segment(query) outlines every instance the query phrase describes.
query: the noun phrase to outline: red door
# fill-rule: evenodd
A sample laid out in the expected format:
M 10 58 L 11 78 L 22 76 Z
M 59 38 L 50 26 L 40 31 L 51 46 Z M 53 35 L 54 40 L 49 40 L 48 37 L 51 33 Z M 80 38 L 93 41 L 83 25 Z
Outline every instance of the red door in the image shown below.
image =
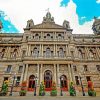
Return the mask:
M 60 78 L 60 82 L 61 88 L 63 91 L 68 91 L 67 79 L 65 75 L 62 75 Z
M 35 84 L 34 75 L 31 75 L 29 78 L 28 92 L 29 91 L 33 91 L 34 89 Z

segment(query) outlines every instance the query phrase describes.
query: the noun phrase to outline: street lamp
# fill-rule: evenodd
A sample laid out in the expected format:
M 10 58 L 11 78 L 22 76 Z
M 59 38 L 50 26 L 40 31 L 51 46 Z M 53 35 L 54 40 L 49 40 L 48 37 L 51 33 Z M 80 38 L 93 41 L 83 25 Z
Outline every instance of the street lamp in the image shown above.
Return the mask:
M 34 77 L 35 82 L 34 91 L 34 96 L 36 96 L 36 90 L 37 80 L 37 76 Z
M 63 82 L 63 77 L 60 77 L 60 86 L 61 92 L 60 90 L 60 95 L 63 96 L 62 88 L 61 83 L 62 80 Z
M 9 96 L 13 96 L 12 95 L 14 84 L 14 82 L 16 77 L 16 73 L 14 73 L 12 86 L 11 85 L 11 90 Z
M 82 82 L 81 78 L 81 74 L 79 72 L 79 76 L 81 84 L 82 92 L 83 96 L 85 96 L 85 94 Z

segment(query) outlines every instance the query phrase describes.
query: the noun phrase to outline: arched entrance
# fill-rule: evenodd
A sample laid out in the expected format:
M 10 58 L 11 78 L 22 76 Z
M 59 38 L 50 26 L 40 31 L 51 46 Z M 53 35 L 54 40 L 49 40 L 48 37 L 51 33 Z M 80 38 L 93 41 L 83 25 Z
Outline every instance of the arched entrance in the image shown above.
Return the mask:
M 67 77 L 65 75 L 61 75 L 63 76 L 60 76 L 60 82 L 61 88 L 63 91 L 67 91 L 68 89 Z
M 44 79 L 45 89 L 46 91 L 50 91 L 52 86 L 52 72 L 50 70 L 46 70 L 44 73 Z
M 28 91 L 33 91 L 34 89 L 35 83 L 35 79 L 34 81 L 35 76 L 33 75 L 32 74 L 29 78 Z

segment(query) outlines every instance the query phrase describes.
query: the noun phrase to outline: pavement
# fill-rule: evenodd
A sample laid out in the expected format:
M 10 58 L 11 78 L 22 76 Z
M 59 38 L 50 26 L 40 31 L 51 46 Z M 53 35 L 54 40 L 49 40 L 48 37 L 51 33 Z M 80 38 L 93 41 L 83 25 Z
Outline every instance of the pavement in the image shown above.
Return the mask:
M 46 92 L 46 95 L 44 96 L 37 96 L 39 95 L 35 96 L 34 97 L 34 92 L 27 92 L 27 95 L 25 96 L 19 96 L 19 92 L 13 92 L 13 95 L 11 96 L 9 96 L 9 92 L 7 96 L 0 96 L 0 100 L 91 100 L 89 99 L 94 100 L 100 100 L 100 92 L 99 94 L 98 92 L 96 97 L 92 97 L 88 96 L 88 95 L 85 91 L 85 96 L 82 96 L 82 92 L 78 92 L 77 95 L 78 96 L 71 96 L 70 97 L 69 92 L 63 92 L 63 96 L 60 96 L 60 92 L 58 92 L 57 96 L 50 96 L 50 92 Z

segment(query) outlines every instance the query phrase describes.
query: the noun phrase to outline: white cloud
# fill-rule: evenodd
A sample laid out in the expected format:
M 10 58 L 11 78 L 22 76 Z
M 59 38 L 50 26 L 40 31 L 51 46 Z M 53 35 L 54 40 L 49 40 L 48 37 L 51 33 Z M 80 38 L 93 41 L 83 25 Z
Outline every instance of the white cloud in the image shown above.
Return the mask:
M 57 24 L 61 24 L 62 26 L 63 20 L 67 19 L 70 23 L 70 25 L 73 30 L 73 33 L 78 34 L 91 34 L 92 32 L 91 28 L 93 21 L 88 22 L 84 22 L 86 23 L 82 25 L 79 25 L 78 19 L 78 15 L 76 13 L 76 7 L 75 2 L 74 4 L 72 0 L 69 0 L 71 1 L 67 4 L 69 5 L 65 7 L 60 7 L 60 2 L 63 0 L 8 0 L 6 3 L 6 0 L 1 1 L 1 0 L 0 1 L 0 9 L 6 12 L 9 17 L 10 17 L 10 19 L 13 23 L 20 31 L 21 32 L 23 32 L 23 29 L 26 25 L 27 20 L 32 18 L 35 24 L 41 23 L 44 16 L 45 16 L 46 12 L 45 10 L 48 8 L 50 8 L 50 11 L 52 15 L 55 19 L 55 21 Z
M 100 0 L 96 0 L 96 3 L 100 3 Z

